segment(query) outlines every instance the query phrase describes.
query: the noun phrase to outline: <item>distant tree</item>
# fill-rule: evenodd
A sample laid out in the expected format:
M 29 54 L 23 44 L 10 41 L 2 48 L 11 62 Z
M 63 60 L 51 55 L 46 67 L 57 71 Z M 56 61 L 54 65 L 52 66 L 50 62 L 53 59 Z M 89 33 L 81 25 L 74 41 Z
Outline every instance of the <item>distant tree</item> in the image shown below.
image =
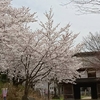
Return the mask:
M 84 48 L 82 48 L 86 51 L 92 52 L 95 51 L 100 51 L 100 34 L 98 33 L 93 34 L 93 33 L 90 32 L 88 36 L 83 38 L 83 40 Z
M 79 9 L 77 10 L 83 14 L 90 14 L 88 13 L 100 14 L 100 0 L 68 0 L 66 4 L 74 3 L 75 7 Z
M 87 58 L 86 56 L 84 60 L 88 63 L 87 64 L 92 66 L 90 67 L 100 68 L 100 34 L 98 33 L 92 34 L 94 33 L 90 33 L 88 36 L 83 39 L 83 43 L 84 45 L 82 51 L 86 52 L 90 52 L 90 54 Z

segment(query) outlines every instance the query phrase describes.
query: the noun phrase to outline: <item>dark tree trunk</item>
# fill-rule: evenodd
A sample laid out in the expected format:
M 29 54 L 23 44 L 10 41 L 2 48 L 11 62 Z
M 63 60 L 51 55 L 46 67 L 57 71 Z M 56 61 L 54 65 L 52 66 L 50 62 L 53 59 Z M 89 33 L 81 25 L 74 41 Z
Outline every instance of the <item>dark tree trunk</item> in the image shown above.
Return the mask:
M 50 83 L 48 81 L 48 100 L 50 100 L 50 92 L 49 87 L 50 89 Z
M 22 100 L 28 100 L 28 92 L 29 88 L 28 85 L 28 81 L 26 81 L 25 86 L 24 95 L 22 96 Z
M 28 100 L 28 98 L 25 94 L 23 97 L 22 95 L 22 100 Z
M 60 87 L 62 87 L 58 84 L 57 83 L 58 93 L 59 97 L 60 95 Z

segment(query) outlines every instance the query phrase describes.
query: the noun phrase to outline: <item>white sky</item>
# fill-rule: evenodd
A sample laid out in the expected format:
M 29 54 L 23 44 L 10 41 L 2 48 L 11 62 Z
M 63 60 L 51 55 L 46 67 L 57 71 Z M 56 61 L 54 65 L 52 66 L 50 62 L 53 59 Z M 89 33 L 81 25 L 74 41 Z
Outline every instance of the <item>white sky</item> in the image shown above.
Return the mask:
M 43 12 L 44 14 L 46 10 L 48 12 L 51 7 L 53 10 L 54 16 L 54 20 L 55 24 L 61 23 L 60 27 L 61 26 L 62 27 L 69 23 L 71 24 L 71 26 L 70 30 L 73 31 L 73 35 L 75 33 L 80 33 L 80 34 L 76 40 L 79 44 L 81 42 L 83 37 L 88 35 L 90 33 L 88 32 L 96 33 L 94 32 L 99 32 L 100 30 L 100 14 L 94 14 L 82 15 L 78 15 L 78 13 L 73 5 L 69 5 L 68 7 L 62 6 L 60 5 L 66 3 L 66 0 L 63 0 L 63 3 L 62 0 L 12 0 L 12 5 L 16 7 L 20 7 L 25 6 L 30 8 L 31 10 L 31 12 L 37 12 L 38 20 L 41 20 L 45 22 L 45 18 Z

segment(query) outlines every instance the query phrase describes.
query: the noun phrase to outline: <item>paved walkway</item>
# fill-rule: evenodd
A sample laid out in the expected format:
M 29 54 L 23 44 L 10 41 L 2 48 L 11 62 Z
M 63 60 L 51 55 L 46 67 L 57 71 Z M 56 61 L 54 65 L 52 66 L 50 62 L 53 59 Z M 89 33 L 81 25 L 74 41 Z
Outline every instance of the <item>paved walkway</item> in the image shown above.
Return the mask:
M 91 96 L 86 97 L 82 98 L 83 99 L 87 99 L 85 100 L 91 99 Z

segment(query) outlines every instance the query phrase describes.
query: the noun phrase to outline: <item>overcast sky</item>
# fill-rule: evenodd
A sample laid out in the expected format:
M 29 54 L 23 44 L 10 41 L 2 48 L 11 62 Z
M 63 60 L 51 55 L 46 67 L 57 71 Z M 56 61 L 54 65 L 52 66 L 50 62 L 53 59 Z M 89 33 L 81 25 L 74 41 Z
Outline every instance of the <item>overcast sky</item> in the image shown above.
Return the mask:
M 71 27 L 70 30 L 73 31 L 73 35 L 75 33 L 80 33 L 80 34 L 77 39 L 76 41 L 79 43 L 80 42 L 81 42 L 83 37 L 87 36 L 90 33 L 88 32 L 96 33 L 94 32 L 99 32 L 100 30 L 100 15 L 98 14 L 92 14 L 78 15 L 77 9 L 74 9 L 76 8 L 72 5 L 67 6 L 69 7 L 63 6 L 61 5 L 67 2 L 65 1 L 67 0 L 12 0 L 12 5 L 15 7 L 20 7 L 25 6 L 30 8 L 31 10 L 31 12 L 37 12 L 38 20 L 46 21 L 45 20 L 45 18 L 43 12 L 44 14 L 46 10 L 48 12 L 51 7 L 53 10 L 54 16 L 54 20 L 55 24 L 60 23 L 62 24 L 59 26 L 63 26 L 62 27 L 69 23 L 70 23 Z

